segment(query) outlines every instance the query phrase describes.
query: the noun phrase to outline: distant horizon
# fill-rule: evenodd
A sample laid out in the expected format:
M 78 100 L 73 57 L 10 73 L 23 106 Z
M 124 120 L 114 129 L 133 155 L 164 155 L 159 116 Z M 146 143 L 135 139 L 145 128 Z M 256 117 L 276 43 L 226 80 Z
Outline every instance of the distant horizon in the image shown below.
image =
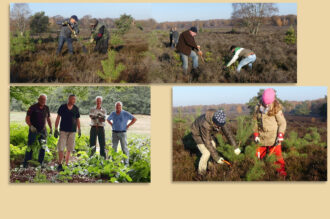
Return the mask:
M 103 18 L 115 19 L 119 18 L 121 14 L 128 14 L 137 20 L 144 20 L 153 19 L 159 23 L 166 22 L 189 22 L 198 20 L 229 19 L 231 18 L 232 7 L 231 3 L 27 3 L 30 9 L 32 15 L 43 10 L 47 16 L 52 17 L 59 15 L 66 18 L 74 14 L 81 18 L 86 15 L 90 15 L 94 18 L 105 19 Z M 277 15 L 281 16 L 290 15 L 297 15 L 297 3 L 274 3 L 278 6 L 279 12 Z M 10 3 L 10 9 L 12 8 L 15 3 Z
M 256 96 L 260 89 L 271 88 L 275 89 L 279 98 L 284 101 L 298 101 L 296 102 L 311 101 L 321 99 L 327 96 L 327 87 L 321 86 L 316 87 L 316 86 L 283 87 L 277 86 L 251 86 L 247 87 L 231 86 L 219 86 L 197 87 L 193 86 L 189 87 L 184 87 L 178 86 L 173 88 L 172 97 L 172 107 L 184 107 L 188 106 L 209 105 L 234 104 L 246 104 L 252 97 Z

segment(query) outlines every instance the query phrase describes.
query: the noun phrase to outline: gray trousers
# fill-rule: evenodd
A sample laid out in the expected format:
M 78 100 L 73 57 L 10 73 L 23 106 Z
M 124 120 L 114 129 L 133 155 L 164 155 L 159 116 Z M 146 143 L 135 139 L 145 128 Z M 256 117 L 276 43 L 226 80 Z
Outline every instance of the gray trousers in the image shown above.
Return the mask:
M 120 140 L 121 148 L 123 152 L 127 157 L 127 159 L 125 159 L 125 165 L 129 165 L 129 151 L 127 145 L 127 136 L 126 132 L 122 132 L 118 133 L 112 132 L 112 140 L 113 148 L 117 153 L 118 144 Z

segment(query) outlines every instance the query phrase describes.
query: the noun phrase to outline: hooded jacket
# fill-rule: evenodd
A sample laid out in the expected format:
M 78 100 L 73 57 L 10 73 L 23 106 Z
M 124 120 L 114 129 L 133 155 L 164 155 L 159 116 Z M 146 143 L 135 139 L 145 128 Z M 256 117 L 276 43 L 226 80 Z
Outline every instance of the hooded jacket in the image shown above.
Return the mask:
M 206 113 L 198 117 L 191 126 L 191 131 L 194 139 L 197 144 L 204 144 L 211 154 L 213 160 L 217 161 L 221 158 L 220 157 L 216 149 L 213 147 L 211 142 L 215 136 L 220 130 L 216 128 L 216 127 L 213 123 L 212 119 L 214 114 L 217 110 L 213 109 L 208 109 Z M 237 148 L 237 145 L 231 133 L 227 128 L 225 124 L 224 126 L 221 127 L 222 132 L 233 147 Z
M 282 111 L 282 107 L 276 99 L 269 107 L 269 109 L 267 113 L 262 113 L 260 109 L 261 105 L 261 103 L 258 104 L 255 108 L 254 116 L 255 124 L 254 131 L 255 133 L 259 133 L 260 143 L 263 146 L 274 146 L 276 143 L 276 139 L 278 135 L 278 133 L 283 133 L 284 135 L 286 128 L 286 120 L 284 116 Z

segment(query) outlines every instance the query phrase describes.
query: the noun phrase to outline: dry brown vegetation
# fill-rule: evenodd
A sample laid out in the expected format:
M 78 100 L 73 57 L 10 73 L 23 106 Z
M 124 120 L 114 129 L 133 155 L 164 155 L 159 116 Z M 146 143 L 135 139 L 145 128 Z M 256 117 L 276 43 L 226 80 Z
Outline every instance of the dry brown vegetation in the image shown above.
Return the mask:
M 286 141 L 282 145 L 283 156 L 286 163 L 286 169 L 288 176 L 284 178 L 278 175 L 275 169 L 272 165 L 272 161 L 266 159 L 262 164 L 257 162 L 253 159 L 255 148 L 252 137 L 241 148 L 242 152 L 241 157 L 234 160 L 227 158 L 222 154 L 227 160 L 231 162 L 232 166 L 216 164 L 211 158 L 208 164 L 208 172 L 204 177 L 197 174 L 198 163 L 201 155 L 191 135 L 190 126 L 196 115 L 191 113 L 183 116 L 178 120 L 174 119 L 172 137 L 173 142 L 172 167 L 173 181 L 244 181 L 248 180 L 267 181 L 322 181 L 327 180 L 327 146 L 320 146 L 327 143 L 327 123 L 321 118 L 298 116 L 285 115 L 288 124 L 286 134 Z M 234 135 L 236 134 L 238 128 L 235 116 L 227 124 Z M 260 171 L 264 171 L 262 175 L 257 177 L 249 172 L 253 169 Z M 311 134 L 310 126 L 316 128 L 318 134 Z M 312 135 L 310 143 L 304 140 L 310 137 Z M 290 133 L 297 133 L 297 136 L 290 136 Z M 302 146 L 297 142 L 304 142 L 305 146 Z M 174 114 L 174 118 L 178 118 L 179 114 Z M 256 178 L 249 179 L 249 175 Z M 316 140 L 319 135 L 320 139 Z M 297 139 L 305 139 L 301 141 Z M 259 164 L 264 166 L 256 166 Z
M 220 82 L 231 83 L 242 82 L 295 83 L 297 79 L 297 47 L 286 43 L 284 39 L 285 33 L 288 27 L 275 27 L 271 26 L 261 30 L 259 35 L 252 36 L 244 32 L 233 31 L 229 28 L 213 29 L 203 29 L 196 38 L 197 43 L 201 45 L 206 63 L 200 63 L 201 74 L 196 82 Z M 80 83 L 99 83 L 106 82 L 97 74 L 97 70 L 102 70 L 101 61 L 107 59 L 107 55 L 92 53 L 93 46 L 87 43 L 88 31 L 80 36 L 89 52 L 83 53 L 82 44 L 77 41 L 73 43 L 75 54 L 69 55 L 65 44 L 61 56 L 56 56 L 57 38 L 55 34 L 50 34 L 39 40 L 34 40 L 35 51 L 25 51 L 10 57 L 11 64 L 10 69 L 11 82 L 50 82 L 69 83 L 73 82 Z M 143 31 L 137 28 L 133 28 L 122 37 L 122 42 L 118 45 L 111 45 L 111 49 L 116 51 L 116 63 L 123 63 L 126 69 L 121 72 L 119 77 L 111 82 L 146 83 L 165 83 L 186 82 L 181 69 L 181 61 L 175 50 L 168 47 L 169 35 L 167 31 L 157 30 Z M 242 47 L 252 49 L 258 56 L 251 73 L 243 68 L 238 75 L 233 68 L 228 71 L 221 70 L 228 57 L 228 49 L 232 44 Z

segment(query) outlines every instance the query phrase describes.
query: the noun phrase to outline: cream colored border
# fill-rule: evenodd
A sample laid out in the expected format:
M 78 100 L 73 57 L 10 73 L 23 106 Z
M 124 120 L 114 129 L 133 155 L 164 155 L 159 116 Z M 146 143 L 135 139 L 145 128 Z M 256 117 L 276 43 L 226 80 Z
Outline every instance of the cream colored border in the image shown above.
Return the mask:
M 172 155 L 171 102 L 171 85 L 151 85 L 152 113 L 152 182 L 147 185 L 50 185 L 8 185 L 8 138 L 9 134 L 8 125 L 9 121 L 8 112 L 9 86 L 9 35 L 8 31 L 9 1 L 5 0 L 1 3 L 1 32 L 0 36 L 1 50 L 1 90 L 0 94 L 3 105 L 0 110 L 2 117 L 1 123 L 0 172 L 0 215 L 5 219 L 28 218 L 119 218 L 189 218 L 277 218 L 329 218 L 330 183 L 184 183 L 172 183 L 171 159 Z M 328 68 L 330 47 L 329 40 L 330 33 L 329 22 L 329 14 L 330 2 L 326 0 L 297 0 L 298 6 L 298 85 L 315 86 L 328 86 L 330 82 L 330 73 Z M 92 2 L 90 1 L 76 1 L 72 0 L 69 2 Z M 181 0 L 180 2 L 192 2 L 194 1 Z M 236 86 L 250 86 L 245 84 Z M 275 1 L 279 2 L 291 2 L 289 1 Z

